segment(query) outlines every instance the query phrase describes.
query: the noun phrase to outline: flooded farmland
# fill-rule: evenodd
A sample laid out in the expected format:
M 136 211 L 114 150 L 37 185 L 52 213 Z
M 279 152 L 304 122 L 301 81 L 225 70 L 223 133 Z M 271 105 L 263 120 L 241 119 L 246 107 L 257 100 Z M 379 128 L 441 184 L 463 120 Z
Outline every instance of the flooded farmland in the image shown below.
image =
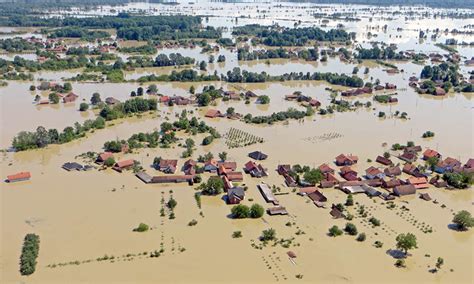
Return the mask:
M 114 83 L 110 70 L 121 68 L 115 59 L 52 69 L 45 63 L 35 70 L 27 68 L 34 62 L 75 58 L 63 51 L 51 58 L 48 50 L 60 45 L 69 47 L 104 46 L 102 41 L 71 40 L 68 45 L 42 31 L 48 27 L 0 27 L 0 39 L 39 38 L 47 43 L 36 51 L 14 52 L 3 50 L 0 95 L 0 171 L 3 179 L 0 186 L 1 212 L 0 278 L 2 283 L 92 282 L 97 283 L 473 283 L 473 229 L 463 230 L 452 218 L 462 210 L 473 213 L 472 181 L 474 149 L 473 92 L 466 87 L 473 83 L 474 67 L 472 63 L 474 40 L 472 9 L 447 9 L 419 6 L 375 6 L 276 2 L 230 3 L 203 1 L 179 1 L 176 5 L 145 3 L 131 3 L 121 6 L 46 8 L 44 17 L 86 17 L 115 16 L 119 13 L 137 13 L 143 17 L 188 15 L 202 17 L 201 28 L 212 27 L 222 32 L 222 38 L 232 38 L 234 46 L 224 46 L 215 39 L 207 40 L 206 45 L 165 39 L 152 43 L 157 48 L 150 54 L 121 52 L 120 47 L 151 45 L 149 41 L 123 39 L 121 33 L 112 34 L 108 42 L 116 42 L 119 49 L 107 51 L 125 62 L 133 56 L 146 56 L 156 63 L 158 54 L 179 54 L 195 59 L 194 64 L 122 68 L 123 79 Z M 250 24 L 269 25 L 289 28 L 321 27 L 323 31 L 341 29 L 355 34 L 350 43 L 322 41 L 298 46 L 267 46 L 263 40 L 254 43 L 250 37 L 239 41 L 232 31 Z M 421 174 L 405 171 L 395 178 L 410 187 L 414 177 L 424 179 L 427 185 L 406 196 L 397 196 L 395 189 L 369 185 L 367 169 L 372 166 L 383 172 L 388 166 L 376 162 L 377 156 L 385 156 L 402 169 L 408 164 L 416 165 Z M 238 48 L 253 50 L 283 49 L 297 52 L 317 47 L 319 54 L 318 60 L 306 60 L 298 57 L 238 60 Z M 37 133 L 38 126 L 59 130 L 59 140 L 65 128 L 72 127 L 73 138 L 34 144 L 23 151 L 14 147 L 20 132 Z M 363 59 L 355 57 L 376 42 L 381 46 L 396 46 L 397 52 L 426 53 L 427 59 Z M 363 87 L 302 77 L 315 72 L 359 77 L 370 92 L 347 96 L 342 94 Z M 197 162 L 193 179 L 182 183 L 145 183 L 135 175 L 144 172 L 153 178 L 182 176 L 184 163 L 190 159 Z M 264 208 L 263 215 L 253 218 L 237 218 L 228 191 L 241 188 L 245 197 L 237 203 L 250 207 L 255 203 Z M 40 240 L 33 273 L 22 276 L 26 234 L 36 234 Z M 190 69 L 201 75 L 217 74 L 218 80 L 143 80 L 144 76 L 165 76 Z M 348 185 L 335 158 L 342 154 L 359 157 L 351 167 L 361 184 Z M 445 79 L 459 84 L 449 86 L 430 77 L 420 78 L 426 66 L 442 66 L 457 66 Z M 267 76 L 265 82 L 235 81 L 230 78 L 234 69 Z M 227 181 L 237 171 L 244 176 L 214 195 L 209 180 Z M 389 200 L 363 192 L 350 194 L 354 205 L 349 205 L 347 192 L 365 185 L 394 199 Z M 396 237 L 408 233 L 416 235 L 416 244 L 405 254 Z M 324 162 L 333 168 L 338 182 L 329 187 L 321 186 L 329 178 L 318 169 Z M 270 186 L 279 204 L 267 203 L 258 186 L 264 182 Z M 249 160 L 262 165 L 267 175 L 254 178 L 246 168 Z M 142 99 L 154 102 L 157 107 L 137 112 L 129 102 Z M 313 187 L 328 200 L 320 202 L 296 193 Z M 397 158 L 407 153 L 408 143 L 422 147 L 411 162 Z M 431 81 L 440 89 L 447 89 L 444 95 L 434 95 L 424 90 L 423 81 Z M 98 154 L 113 151 L 113 166 L 95 163 Z M 158 135 L 156 148 L 146 139 L 131 139 L 132 135 L 153 132 Z M 72 81 L 68 78 L 90 73 L 104 75 L 101 80 Z M 105 127 L 81 129 L 82 124 L 104 117 Z M 63 165 L 70 162 L 92 166 L 87 170 L 64 170 Z M 28 180 L 6 182 L 11 174 L 30 172 Z M 305 113 L 302 117 L 270 120 L 289 111 Z M 288 215 L 269 215 L 267 209 L 282 205 Z M 232 170 L 216 167 L 219 160 L 237 163 Z M 253 160 L 248 153 L 260 151 L 268 156 L 265 160 Z M 116 162 L 134 159 L 133 166 L 123 171 Z M 5 76 L 14 72 L 32 74 L 28 80 Z M 155 161 L 177 160 L 177 166 L 164 168 Z M 302 74 L 301 79 L 272 78 L 286 73 Z M 318 182 L 309 184 L 311 168 L 318 172 Z M 340 227 L 342 235 L 333 237 L 328 231 L 333 226 Z M 263 232 L 273 228 L 277 235 L 265 241 Z M 448 168 L 442 162 L 449 157 L 460 163 Z M 333 205 L 342 206 L 342 218 L 335 218 Z M 428 149 L 438 153 L 435 162 L 425 157 Z M 107 141 L 114 141 L 127 148 L 114 150 Z M 288 173 L 281 174 L 279 165 L 293 165 Z M 358 227 L 355 235 L 346 230 L 348 222 Z M 71 102 L 62 102 L 70 92 L 78 96 Z M 97 92 L 103 102 L 95 104 L 90 100 Z M 343 58 L 342 46 L 351 53 L 351 58 Z M 106 98 L 113 98 L 121 102 L 107 105 Z M 16 56 L 29 60 L 24 67 Z M 447 183 L 438 187 L 433 178 Z M 145 231 L 138 230 L 141 223 L 147 226 Z M 451 38 L 457 45 L 445 45 Z M 52 92 L 60 95 L 56 104 Z M 239 133 L 237 142 L 230 133 Z M 220 54 L 226 61 L 216 62 Z M 289 186 L 288 176 L 296 181 Z M 419 39 L 421 29 L 427 36 Z M 70 90 L 61 87 L 70 82 Z M 392 179 L 384 175 L 380 182 Z M 38 88 L 48 82 L 48 89 Z M 383 98 L 397 98 L 387 103 Z M 112 111 L 122 114 L 112 118 Z M 452 181 L 461 176 L 463 182 Z

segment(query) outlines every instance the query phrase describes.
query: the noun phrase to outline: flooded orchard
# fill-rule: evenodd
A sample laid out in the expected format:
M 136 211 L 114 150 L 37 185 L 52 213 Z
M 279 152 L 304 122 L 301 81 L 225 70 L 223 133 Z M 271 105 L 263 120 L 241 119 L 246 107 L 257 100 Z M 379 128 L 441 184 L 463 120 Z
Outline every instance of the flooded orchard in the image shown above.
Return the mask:
M 353 205 L 349 205 L 346 190 L 359 187 L 347 185 L 334 158 L 341 154 L 358 155 L 358 161 L 350 167 L 359 174 L 361 185 L 370 180 L 365 173 L 372 165 L 383 172 L 386 167 L 374 161 L 386 153 L 395 166 L 405 167 L 406 161 L 397 158 L 406 152 L 393 146 L 397 143 L 404 145 L 409 141 L 422 147 L 412 163 L 422 169 L 426 182 L 439 175 L 423 158 L 426 149 L 443 154 L 438 163 L 449 157 L 460 162 L 463 174 L 471 169 L 467 166 L 474 156 L 472 93 L 449 89 L 443 97 L 420 93 L 410 85 L 412 77 L 420 77 L 425 65 L 411 60 L 344 60 L 339 56 L 329 56 L 328 61 L 279 58 L 244 61 L 237 58 L 237 46 L 204 53 L 201 47 L 161 47 L 149 56 L 153 60 L 160 54 L 178 53 L 195 59 L 195 63 L 184 66 L 149 67 L 124 70 L 123 82 L 97 81 L 74 82 L 65 80 L 85 72 L 88 67 L 31 71 L 32 80 L 0 79 L 7 84 L 0 87 L 1 130 L 0 134 L 0 170 L 3 180 L 14 173 L 31 172 L 30 180 L 1 183 L 2 226 L 0 275 L 3 283 L 95 282 L 170 283 L 473 283 L 473 230 L 457 230 L 453 222 L 453 216 L 463 209 L 472 213 L 473 199 L 471 183 L 463 190 L 451 185 L 437 187 L 434 183 L 411 194 L 388 200 L 363 193 L 353 194 Z M 448 18 L 448 14 L 456 12 L 473 13 L 470 9 L 446 9 L 426 7 L 341 5 L 320 5 L 308 3 L 229 3 L 200 1 L 193 3 L 179 1 L 179 5 L 132 3 L 121 6 L 100 6 L 93 9 L 51 9 L 47 15 L 114 16 L 121 12 L 137 12 L 146 15 L 201 15 L 205 26 L 224 28 L 223 37 L 232 37 L 233 28 L 250 24 L 272 25 L 293 28 L 298 18 L 300 27 L 322 26 L 326 30 L 337 27 L 356 33 L 353 45 L 347 47 L 352 53 L 358 45 L 369 49 L 374 41 L 397 45 L 398 51 L 441 54 L 444 59 L 454 55 L 436 45 L 452 38 L 469 43 L 474 41 L 474 18 Z M 51 143 L 45 147 L 16 152 L 11 143 L 20 131 L 36 132 L 38 126 L 59 131 L 103 116 L 104 109 L 91 103 L 92 93 L 99 93 L 102 100 L 111 97 L 123 103 L 138 98 L 158 100 L 157 108 L 107 120 L 104 128 L 93 128 L 65 143 Z M 354 96 L 342 96 L 355 87 L 331 84 L 324 80 L 269 80 L 265 82 L 195 81 L 139 81 L 142 76 L 169 74 L 192 68 L 200 74 L 226 74 L 236 69 L 276 76 L 286 73 L 327 72 L 359 76 L 363 81 L 382 86 L 397 85 Z M 327 188 L 316 182 L 317 191 L 327 198 L 323 205 L 297 193 L 308 188 L 305 172 L 296 174 L 298 184 L 289 186 L 278 165 L 290 165 L 318 169 L 324 162 L 334 169 L 340 184 Z M 256 203 L 266 210 L 259 218 L 235 218 L 226 190 L 213 196 L 204 194 L 206 182 L 216 176 L 225 180 L 235 172 L 241 172 L 244 178 L 233 182 L 235 187 L 244 188 L 245 197 L 239 203 L 250 207 Z M 189 159 L 198 160 L 210 152 L 214 159 L 198 161 L 200 182 L 182 183 L 145 183 L 135 175 L 143 171 L 153 177 L 174 177 L 166 169 L 160 172 L 155 160 L 177 159 L 176 175 L 182 175 L 182 168 Z M 31 232 L 41 237 L 35 273 L 23 277 L 18 270 L 25 236 Z M 96 155 L 107 151 L 105 141 L 123 141 L 131 149 L 113 152 L 115 162 L 133 159 L 135 168 L 123 171 L 95 163 Z M 52 90 L 37 89 L 44 81 L 62 85 L 69 82 L 77 99 L 67 103 L 50 103 Z M 455 46 L 461 80 L 472 83 L 473 66 L 467 63 L 473 55 L 473 46 L 468 44 Z M 288 215 L 271 215 L 265 212 L 276 204 L 267 203 L 257 186 L 267 183 Z M 46 38 L 38 29 L 2 27 L 0 38 L 30 38 L 33 34 Z M 180 128 L 178 121 L 193 118 L 219 133 L 210 143 L 203 143 L 212 133 Z M 157 147 L 146 146 L 132 147 L 132 134 L 158 132 L 160 139 Z M 256 123 L 252 118 L 286 112 L 290 109 L 306 113 L 302 118 Z M 413 233 L 418 244 L 405 255 L 397 246 L 397 235 Z M 220 168 L 210 172 L 205 169 L 225 151 L 225 161 L 236 163 L 236 168 L 223 174 Z M 253 177 L 244 170 L 250 160 L 262 165 L 269 175 L 259 178 Z M 354 224 L 359 232 L 333 237 L 327 231 L 335 225 L 344 230 L 348 222 Z M 3 52 L 0 58 L 12 62 L 17 55 L 29 60 L 38 61 L 38 54 Z M 431 31 L 436 25 L 444 29 L 436 38 L 418 39 L 420 29 Z M 220 96 L 203 105 L 199 96 L 209 91 L 208 86 L 214 86 Z M 225 62 L 208 63 L 206 70 L 199 70 L 198 62 L 207 61 L 211 56 L 225 55 Z M 67 171 L 61 166 L 71 162 L 92 166 L 89 170 Z M 248 155 L 256 150 L 269 155 L 265 160 L 253 160 Z M 332 205 L 343 206 L 344 218 L 334 218 Z M 275 229 L 277 239 L 263 240 L 262 231 Z M 318 49 L 338 49 L 345 45 L 324 42 Z M 413 175 L 404 171 L 398 178 L 409 185 Z M 376 191 L 395 197 L 393 189 L 377 187 Z M 189 139 L 196 141 L 189 156 L 184 155 Z M 398 99 L 387 104 L 374 98 L 385 96 Z M 125 61 L 134 54 L 111 51 Z M 270 50 L 263 44 L 251 45 L 250 50 Z M 176 136 L 171 143 L 161 142 L 169 132 Z M 192 103 L 168 103 L 178 98 L 189 98 Z M 315 46 L 285 47 L 295 51 Z M 83 46 L 91 43 L 77 41 L 69 46 Z M 141 87 L 145 95 L 130 96 Z M 430 202 L 420 198 L 420 194 L 429 194 Z M 174 123 L 168 131 L 163 131 L 167 122 Z M 138 228 L 141 223 L 148 225 L 143 233 Z M 262 103 L 262 97 L 269 97 L 269 104 Z M 84 111 L 78 111 L 82 104 L 89 105 Z M 435 137 L 423 137 L 429 130 Z M 178 203 L 173 206 L 168 203 L 172 198 Z M 452 28 L 467 32 L 451 33 Z M 146 92 L 155 84 L 157 91 Z M 318 101 L 317 108 L 307 104 Z M 121 44 L 127 41 L 113 38 Z

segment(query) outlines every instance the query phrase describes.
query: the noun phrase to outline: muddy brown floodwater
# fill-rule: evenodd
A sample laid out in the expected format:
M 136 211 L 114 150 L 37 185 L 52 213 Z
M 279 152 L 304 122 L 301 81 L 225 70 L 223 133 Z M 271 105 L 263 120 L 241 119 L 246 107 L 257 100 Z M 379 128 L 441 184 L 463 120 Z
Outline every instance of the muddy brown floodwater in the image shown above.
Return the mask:
M 357 242 L 353 236 L 345 235 L 335 238 L 327 236 L 328 228 L 334 225 L 344 228 L 346 220 L 332 218 L 329 214 L 331 203 L 344 203 L 348 195 L 336 189 L 321 189 L 328 200 L 327 208 L 319 208 L 284 185 L 283 179 L 275 170 L 278 164 L 298 164 L 316 167 L 323 163 L 331 163 L 339 153 L 351 153 L 359 156 L 359 163 L 353 168 L 361 174 L 378 155 L 390 150 L 390 145 L 410 141 L 465 162 L 474 156 L 473 93 L 450 93 L 442 98 L 420 95 L 408 87 L 408 77 L 419 75 L 423 66 L 407 62 L 395 62 L 404 73 L 387 74 L 384 67 L 370 61 L 359 64 L 347 63 L 331 58 L 326 63 L 285 60 L 238 62 L 235 53 L 222 49 L 218 54 L 226 54 L 226 64 L 209 64 L 208 72 L 224 73 L 235 67 L 275 75 L 287 72 L 333 72 L 351 74 L 355 66 L 360 67 L 359 75 L 366 81 L 397 84 L 397 104 L 379 104 L 368 95 L 348 100 L 373 103 L 371 108 L 323 116 L 317 115 L 298 121 L 269 125 L 254 125 L 235 120 L 203 118 L 207 108 L 214 108 L 224 112 L 231 106 L 240 114 L 266 115 L 292 107 L 303 110 L 297 103 L 284 100 L 285 95 L 298 91 L 318 99 L 324 108 L 330 104 L 330 93 L 326 88 L 345 89 L 325 83 L 301 81 L 248 84 L 206 83 L 157 83 L 159 92 L 166 95 L 187 95 L 192 84 L 198 91 L 210 84 L 229 90 L 251 90 L 260 95 L 269 95 L 270 105 L 246 104 L 242 101 L 219 102 L 206 108 L 159 105 L 158 113 L 114 121 L 112 125 L 73 142 L 25 152 L 0 152 L 0 172 L 2 179 L 13 172 L 31 171 L 31 181 L 0 185 L 1 219 L 0 278 L 2 283 L 274 283 L 474 283 L 473 231 L 455 232 L 448 227 L 455 213 L 461 210 L 473 211 L 473 190 L 422 189 L 419 193 L 428 193 L 437 203 L 422 201 L 417 195 L 395 199 L 395 208 L 389 209 L 383 199 L 354 195 L 356 205 L 347 210 L 356 217 L 351 221 L 368 236 L 365 242 Z M 145 185 L 130 172 L 118 173 L 112 170 L 79 172 L 67 172 L 60 167 L 65 162 L 84 162 L 76 156 L 89 151 L 101 152 L 105 140 L 128 139 L 133 133 L 154 131 L 169 117 L 172 121 L 184 108 L 224 134 L 233 127 L 263 138 L 263 143 L 240 148 L 227 148 L 225 138 L 217 139 L 209 146 L 197 146 L 193 158 L 211 151 L 215 156 L 222 151 L 228 152 L 228 160 L 236 161 L 240 170 L 247 161 L 249 152 L 261 150 L 270 157 L 261 163 L 269 170 L 269 177 L 255 179 L 245 174 L 243 183 L 248 187 L 243 205 L 257 203 L 269 208 L 256 187 L 261 181 L 280 187 L 284 194 L 277 196 L 290 215 L 238 220 L 229 218 L 231 206 L 226 204 L 222 196 L 202 196 L 202 205 L 199 209 L 194 196 L 196 185 Z M 385 13 L 368 20 L 372 13 L 363 6 L 330 5 L 318 8 L 312 4 L 286 4 L 281 7 L 267 3 L 224 4 L 200 2 L 175 6 L 133 3 L 114 11 L 143 9 L 147 13 L 210 15 L 208 25 L 232 28 L 237 15 L 247 15 L 251 18 L 238 18 L 238 25 L 255 23 L 293 26 L 295 17 L 302 18 L 302 26 L 318 24 L 322 21 L 311 16 L 315 11 L 331 12 L 353 10 L 361 16 L 361 22 L 329 21 L 328 28 L 343 23 L 351 31 L 357 32 L 357 41 L 365 46 L 372 40 L 399 44 L 400 50 L 433 51 L 443 53 L 431 39 L 421 42 L 417 40 L 418 29 L 428 27 L 459 28 L 473 23 L 473 19 L 407 19 L 392 13 L 398 9 L 408 13 L 409 7 L 385 8 Z M 78 112 L 80 101 L 89 102 L 92 93 L 99 92 L 103 98 L 111 96 L 123 101 L 139 86 L 148 87 L 137 83 L 73 83 L 73 91 L 80 96 L 76 103 L 38 106 L 33 103 L 36 93 L 46 99 L 49 92 L 29 91 L 30 84 L 38 85 L 40 78 L 57 81 L 77 75 L 81 70 L 36 73 L 34 82 L 9 81 L 7 87 L 0 87 L 0 148 L 9 149 L 13 137 L 21 130 L 34 131 L 38 125 L 60 129 L 96 116 L 95 111 Z M 39 234 L 41 241 L 36 273 L 28 277 L 21 277 L 18 264 L 24 236 L 28 233 Z M 167 149 L 143 149 L 117 157 L 138 160 L 151 175 L 159 173 L 150 167 L 154 157 L 178 158 L 184 149 L 176 145 Z M 394 248 L 396 235 L 411 232 L 417 236 L 418 246 L 407 259 L 407 269 L 394 267 L 395 259 L 387 253 Z M 259 250 L 261 231 L 273 227 L 279 238 L 295 238 L 289 248 L 271 244 Z M 171 195 L 178 201 L 174 219 L 160 216 L 161 198 L 168 200 Z M 128 80 L 149 74 L 169 73 L 175 68 L 146 68 L 125 73 Z M 178 52 L 204 61 L 209 56 L 198 49 L 161 49 L 160 53 Z M 148 224 L 152 230 L 142 233 L 131 231 L 141 222 Z M 444 266 L 436 273 L 430 273 L 438 257 L 444 258 Z M 462 56 L 471 57 L 473 48 L 468 46 L 457 48 Z M 369 215 L 365 219 L 357 214 L 357 207 L 364 205 Z M 142 254 L 161 249 L 165 251 L 155 259 Z M 381 226 L 373 228 L 367 220 L 372 216 L 380 220 Z M 111 7 L 104 6 L 101 10 L 83 13 L 111 14 Z M 429 140 L 420 137 L 427 129 L 437 134 Z M 408 120 L 395 118 L 395 111 L 408 113 Z M 473 41 L 473 35 L 455 35 L 460 40 Z M 298 256 L 292 263 L 286 255 L 290 249 Z M 461 72 L 466 75 L 474 68 L 461 64 Z M 242 231 L 242 238 L 232 238 L 233 231 Z M 378 33 L 377 38 L 368 39 L 367 32 Z M 382 248 L 373 247 L 375 240 L 384 243 Z M 389 26 L 387 33 L 379 30 L 386 22 Z M 433 233 L 423 233 L 423 227 L 432 227 Z M 380 110 L 388 116 L 383 119 L 376 117 Z M 268 10 L 265 19 L 257 10 Z M 204 135 L 193 137 L 198 145 Z M 115 259 L 97 261 L 105 255 Z M 371 68 L 368 74 L 362 74 L 365 67 Z M 188 135 L 180 133 L 178 138 L 187 139 Z M 10 61 L 13 55 L 0 55 Z M 35 32 L 30 28 L 22 37 Z M 441 35 L 440 42 L 452 35 Z M 197 225 L 187 226 L 195 218 Z M 185 159 L 179 158 L 178 169 Z M 420 8 L 420 13 L 432 9 Z

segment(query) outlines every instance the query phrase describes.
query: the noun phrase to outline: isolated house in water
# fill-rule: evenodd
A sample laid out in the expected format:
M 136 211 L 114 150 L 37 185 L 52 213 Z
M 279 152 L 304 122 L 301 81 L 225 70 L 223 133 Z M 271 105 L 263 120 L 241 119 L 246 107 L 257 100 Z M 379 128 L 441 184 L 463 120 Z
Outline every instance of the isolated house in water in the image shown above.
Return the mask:
M 63 102 L 66 103 L 74 102 L 78 97 L 79 96 L 72 92 L 69 93 L 69 94 L 64 97 L 63 98 Z
M 133 167 L 135 161 L 132 159 L 128 159 L 130 160 L 125 160 L 119 161 L 114 165 L 113 169 L 119 172 L 121 172 L 126 169 Z
M 223 116 L 222 115 L 222 113 L 218 110 L 212 109 L 210 109 L 206 112 L 205 117 L 211 118 L 215 118 Z
M 255 160 L 263 160 L 267 159 L 268 156 L 265 154 L 259 151 L 255 151 L 248 154 L 249 157 Z
M 9 175 L 7 177 L 6 182 L 10 183 L 15 182 L 30 180 L 31 176 L 30 172 L 20 172 L 15 174 Z

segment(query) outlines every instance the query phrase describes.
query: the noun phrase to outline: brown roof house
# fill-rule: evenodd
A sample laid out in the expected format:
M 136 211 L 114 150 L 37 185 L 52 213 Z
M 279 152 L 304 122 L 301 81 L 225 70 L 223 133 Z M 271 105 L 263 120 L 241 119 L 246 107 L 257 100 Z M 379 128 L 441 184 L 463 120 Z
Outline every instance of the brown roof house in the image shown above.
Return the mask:
M 78 95 L 77 95 L 72 92 L 70 92 L 70 93 L 63 97 L 63 102 L 66 103 L 74 102 L 78 97 Z
M 385 175 L 391 177 L 392 177 L 396 176 L 401 175 L 402 172 L 399 166 L 392 166 L 394 167 L 389 167 L 385 169 L 384 170 Z
M 393 193 L 398 196 L 401 196 L 415 194 L 416 192 L 416 187 L 410 184 L 408 185 L 403 185 L 397 186 L 393 189 Z
M 380 170 L 372 166 L 367 169 L 366 170 L 366 178 L 369 179 L 374 179 L 378 178 L 379 179 L 383 179 L 385 176 L 385 174 Z
M 430 158 L 439 158 L 437 159 L 441 158 L 441 154 L 436 151 L 431 149 L 427 149 L 423 154 L 423 159 L 426 160 Z
M 222 113 L 218 110 L 212 109 L 210 109 L 206 112 L 205 117 L 211 118 L 215 118 L 223 116 L 222 115 Z
M 358 160 L 358 156 L 340 154 L 340 155 L 335 158 L 335 162 L 337 166 L 346 166 L 356 164 Z
M 157 169 L 162 172 L 172 174 L 176 172 L 177 166 L 177 162 L 179 161 L 172 159 L 160 159 L 160 161 L 158 165 L 157 164 Z
M 99 153 L 98 157 L 95 162 L 98 164 L 103 164 L 107 159 L 112 158 L 113 158 L 113 153 L 111 152 L 105 152 L 100 154 Z
M 116 162 L 116 163 L 113 168 L 115 170 L 119 172 L 123 172 L 122 171 L 130 168 L 133 167 L 135 161 L 132 159 L 128 159 L 130 160 L 124 160 Z
M 317 168 L 324 174 L 325 174 L 329 173 L 334 174 L 335 170 L 331 168 L 328 164 L 325 163 L 321 165 Z
M 389 159 L 382 156 L 377 156 L 376 161 L 377 162 L 384 165 L 388 166 L 393 164 L 393 162 Z

